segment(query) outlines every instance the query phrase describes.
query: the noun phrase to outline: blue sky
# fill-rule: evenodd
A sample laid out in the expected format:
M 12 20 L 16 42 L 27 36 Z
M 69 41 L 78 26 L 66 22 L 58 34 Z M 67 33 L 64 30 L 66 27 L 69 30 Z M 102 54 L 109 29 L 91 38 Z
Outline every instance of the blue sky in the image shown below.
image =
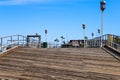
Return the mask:
M 75 39 L 83 39 L 83 32 L 82 25 L 83 23 L 86 24 L 86 36 L 88 36 L 88 38 L 91 38 L 91 34 L 92 32 L 96 35 L 94 36 L 98 36 L 97 31 L 98 27 L 99 29 L 101 25 L 101 17 L 100 4 L 100 0 L 0 0 L 0 36 L 4 36 L 18 34 L 26 35 L 31 34 L 35 34 L 37 33 L 42 35 L 42 41 L 46 40 L 45 39 L 45 35 L 44 30 L 47 29 L 48 31 L 48 40 L 49 42 L 54 41 L 55 37 L 56 38 L 60 39 L 60 36 L 65 36 L 66 40 Z M 120 0 L 106 0 L 106 8 L 104 12 L 104 34 L 111 34 L 120 35 L 119 29 L 120 25 L 120 4 L 119 6 Z

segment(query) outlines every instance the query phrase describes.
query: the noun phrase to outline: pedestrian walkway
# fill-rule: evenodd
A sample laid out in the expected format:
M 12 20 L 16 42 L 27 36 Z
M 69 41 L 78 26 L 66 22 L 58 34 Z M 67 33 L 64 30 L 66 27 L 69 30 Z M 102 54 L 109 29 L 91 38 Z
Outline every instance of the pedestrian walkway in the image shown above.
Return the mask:
M 106 52 L 99 48 L 85 48 L 87 49 L 81 48 L 66 48 L 52 49 L 34 48 L 19 48 L 8 54 L 1 57 L 0 58 L 0 79 L 13 80 L 119 80 L 120 78 L 120 62 L 116 59 L 110 55 Z

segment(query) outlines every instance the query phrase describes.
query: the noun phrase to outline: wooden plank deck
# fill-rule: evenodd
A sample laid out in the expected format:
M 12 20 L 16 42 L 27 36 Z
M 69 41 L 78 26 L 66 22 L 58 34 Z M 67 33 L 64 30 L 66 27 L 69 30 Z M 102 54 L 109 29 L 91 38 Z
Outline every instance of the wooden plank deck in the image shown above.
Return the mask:
M 28 48 L 18 48 L 18 49 L 6 55 L 7 56 L 0 57 L 0 80 L 120 80 L 120 62 L 107 53 L 101 49 L 93 48 L 94 49 L 86 48 L 88 49 L 79 48 L 53 49 L 46 49 Z

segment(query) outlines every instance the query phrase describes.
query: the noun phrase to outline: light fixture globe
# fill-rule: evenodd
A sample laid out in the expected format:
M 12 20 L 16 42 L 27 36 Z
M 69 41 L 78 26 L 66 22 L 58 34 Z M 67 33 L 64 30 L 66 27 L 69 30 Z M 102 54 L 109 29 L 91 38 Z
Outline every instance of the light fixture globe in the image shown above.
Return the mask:
M 83 29 L 85 29 L 85 24 L 82 24 Z
M 103 0 L 100 2 L 100 7 L 103 13 L 104 9 L 105 11 L 105 6 L 106 2 L 107 1 Z

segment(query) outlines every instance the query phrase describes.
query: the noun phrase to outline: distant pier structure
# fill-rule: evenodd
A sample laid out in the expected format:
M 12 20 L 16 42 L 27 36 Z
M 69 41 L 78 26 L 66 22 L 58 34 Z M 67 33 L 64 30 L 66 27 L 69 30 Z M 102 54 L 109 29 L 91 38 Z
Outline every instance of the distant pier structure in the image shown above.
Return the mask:
M 25 36 L 21 35 L 14 35 L 10 36 L 0 37 L 0 52 L 2 52 L 15 46 L 31 47 L 38 48 L 50 48 L 47 46 L 53 45 L 55 44 L 49 44 L 45 42 L 42 42 L 41 39 L 41 35 L 36 34 L 34 35 L 29 35 Z M 86 48 L 93 48 L 100 47 L 101 43 L 101 36 L 98 36 L 100 37 L 96 37 L 91 39 L 86 38 L 85 42 L 84 40 L 71 40 L 67 43 L 62 44 L 61 47 L 62 48 L 83 48 L 85 44 Z M 119 49 L 120 51 L 120 36 L 115 35 L 111 34 L 105 34 L 107 35 L 103 35 L 102 38 L 103 48 L 105 45 L 110 46 L 116 49 Z M 52 48 L 54 48 L 53 46 Z
M 77 48 L 75 47 L 79 48 L 84 47 L 85 44 L 86 47 L 93 48 L 100 47 L 101 45 L 101 36 L 98 36 L 100 37 L 96 37 L 91 39 L 86 39 L 85 41 L 83 40 L 70 40 L 68 43 L 64 44 L 61 45 L 62 48 L 68 48 L 70 47 L 75 48 L 73 47 Z M 107 45 L 113 47 L 117 49 L 120 48 L 120 36 L 115 35 L 111 34 L 106 34 L 102 36 L 102 42 L 103 46 Z M 84 42 L 85 42 L 85 43 L 84 44 Z
M 27 40 L 26 38 L 27 46 L 27 47 L 34 46 L 41 47 L 41 35 L 35 34 L 37 35 L 27 35 Z M 30 38 L 35 38 L 31 40 Z M 34 39 L 37 38 L 39 40 Z

